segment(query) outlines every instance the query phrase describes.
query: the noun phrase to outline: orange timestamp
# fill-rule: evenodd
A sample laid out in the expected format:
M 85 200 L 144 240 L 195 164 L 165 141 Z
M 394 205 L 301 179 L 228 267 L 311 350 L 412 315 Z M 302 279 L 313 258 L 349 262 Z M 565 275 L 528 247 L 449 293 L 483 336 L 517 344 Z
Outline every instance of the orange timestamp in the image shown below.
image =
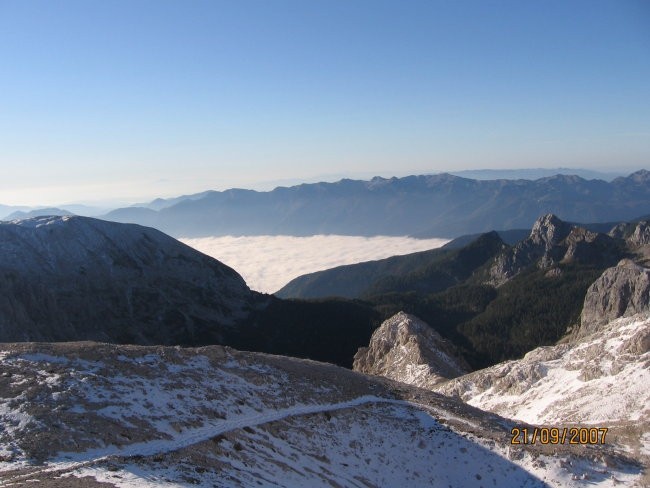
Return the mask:
M 548 427 L 539 427 L 529 428 L 513 427 L 511 430 L 511 445 L 524 444 L 561 445 L 563 444 L 576 445 L 586 445 L 605 444 L 605 440 L 608 430 L 606 427 L 572 427 L 568 428 Z

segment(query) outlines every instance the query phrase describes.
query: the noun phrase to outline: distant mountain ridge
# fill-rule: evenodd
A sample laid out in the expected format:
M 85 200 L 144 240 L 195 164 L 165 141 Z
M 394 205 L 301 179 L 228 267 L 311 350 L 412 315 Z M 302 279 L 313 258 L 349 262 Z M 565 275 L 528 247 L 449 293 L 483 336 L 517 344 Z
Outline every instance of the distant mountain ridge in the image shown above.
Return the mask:
M 560 174 L 571 175 L 575 175 L 585 179 L 598 179 L 606 181 L 610 181 L 627 173 L 621 172 L 609 172 L 572 168 L 529 168 L 525 169 L 488 169 L 449 171 L 449 173 L 461 177 L 482 180 L 511 179 L 520 179 L 533 180 Z
M 529 228 L 539 215 L 553 213 L 567 221 L 618 222 L 646 214 L 650 208 L 650 171 L 640 170 L 626 177 L 619 177 L 610 182 L 599 180 L 586 180 L 578 176 L 558 175 L 532 180 L 475 180 L 444 174 L 385 179 L 378 177 L 365 181 L 343 179 L 335 183 L 304 184 L 291 187 L 279 187 L 269 192 L 235 189 L 223 191 L 210 191 L 176 200 L 156 201 L 146 207 L 126 207 L 109 212 L 103 218 L 120 222 L 137 223 L 157 228 L 173 236 L 193 237 L 213 235 L 303 235 L 326 234 L 355 235 L 410 235 L 418 237 L 451 237 L 496 229 Z
M 16 220 L 27 219 L 35 217 L 50 216 L 67 216 L 74 215 L 73 213 L 67 210 L 54 207 L 44 208 L 31 210 L 27 211 L 16 211 L 6 216 L 3 220 L 9 221 Z

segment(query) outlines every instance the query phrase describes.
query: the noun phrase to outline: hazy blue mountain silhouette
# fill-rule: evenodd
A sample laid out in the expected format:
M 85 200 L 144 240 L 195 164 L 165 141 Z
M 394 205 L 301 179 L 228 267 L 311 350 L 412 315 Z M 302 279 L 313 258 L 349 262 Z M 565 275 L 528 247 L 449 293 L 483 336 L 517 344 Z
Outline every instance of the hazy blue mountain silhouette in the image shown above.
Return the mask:
M 18 210 L 8 215 L 3 219 L 8 221 L 20 219 L 27 219 L 36 217 L 47 216 L 59 216 L 74 215 L 73 212 L 67 211 L 69 210 L 53 207 L 48 207 L 25 211 Z
M 269 192 L 235 189 L 218 192 L 205 192 L 197 198 L 185 198 L 176 203 L 158 210 L 142 207 L 128 207 L 115 210 L 102 217 L 108 220 L 152 226 L 174 236 L 245 235 L 302 235 L 325 234 L 358 235 L 411 235 L 419 237 L 451 237 L 497 229 L 517 229 L 530 227 L 540 214 L 553 213 L 567 221 L 606 222 L 629 220 L 650 211 L 650 172 L 642 170 L 625 177 L 619 177 L 610 182 L 599 180 L 586 180 L 578 176 L 560 175 L 533 180 L 474 180 L 446 174 L 385 179 L 377 177 L 367 181 L 345 179 L 334 183 L 305 184 L 289 187 L 279 187 Z

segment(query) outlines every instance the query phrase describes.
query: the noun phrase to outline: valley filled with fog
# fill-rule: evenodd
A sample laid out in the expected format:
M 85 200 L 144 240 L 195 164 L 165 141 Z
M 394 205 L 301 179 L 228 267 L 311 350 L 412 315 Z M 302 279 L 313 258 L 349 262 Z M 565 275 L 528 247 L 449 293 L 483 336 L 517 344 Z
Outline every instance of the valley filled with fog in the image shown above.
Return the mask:
M 384 258 L 442 247 L 449 240 L 440 238 L 420 239 L 405 237 L 379 236 L 371 237 L 328 235 L 316 235 L 307 237 L 281 236 L 236 236 L 193 238 L 180 238 L 182 242 L 220 261 L 236 270 L 243 277 L 250 288 L 259 292 L 273 293 L 295 278 L 304 274 L 337 266 Z

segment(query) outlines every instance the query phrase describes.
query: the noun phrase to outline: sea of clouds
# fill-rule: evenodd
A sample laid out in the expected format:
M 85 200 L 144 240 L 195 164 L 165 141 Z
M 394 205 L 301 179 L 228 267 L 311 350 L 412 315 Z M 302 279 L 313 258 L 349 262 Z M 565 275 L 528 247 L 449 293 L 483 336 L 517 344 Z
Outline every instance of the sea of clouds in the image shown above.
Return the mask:
M 437 248 L 449 241 L 445 239 L 417 239 L 406 237 L 391 237 L 385 236 L 369 237 L 326 235 L 318 235 L 306 237 L 282 236 L 259 236 L 188 238 L 179 239 L 184 243 L 226 264 L 237 271 L 243 277 L 250 288 L 257 291 L 268 293 L 276 292 L 291 280 L 301 275 L 341 265 L 379 259 Z

